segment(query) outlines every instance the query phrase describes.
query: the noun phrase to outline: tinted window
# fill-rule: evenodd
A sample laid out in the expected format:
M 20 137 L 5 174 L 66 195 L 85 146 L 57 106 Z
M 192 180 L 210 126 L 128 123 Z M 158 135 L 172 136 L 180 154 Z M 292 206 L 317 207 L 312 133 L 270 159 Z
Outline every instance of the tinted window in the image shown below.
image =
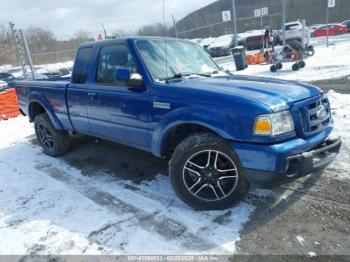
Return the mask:
M 79 84 L 83 84 L 85 83 L 87 79 L 89 66 L 93 48 L 89 47 L 90 48 L 83 48 L 79 49 L 76 59 L 73 72 L 72 81 L 74 83 Z
M 100 53 L 97 73 L 96 78 L 96 83 L 107 84 L 118 84 L 115 77 L 117 69 L 129 69 L 131 74 L 137 73 L 137 67 L 134 59 L 131 53 L 126 45 L 120 44 L 119 45 L 105 46 L 101 49 Z

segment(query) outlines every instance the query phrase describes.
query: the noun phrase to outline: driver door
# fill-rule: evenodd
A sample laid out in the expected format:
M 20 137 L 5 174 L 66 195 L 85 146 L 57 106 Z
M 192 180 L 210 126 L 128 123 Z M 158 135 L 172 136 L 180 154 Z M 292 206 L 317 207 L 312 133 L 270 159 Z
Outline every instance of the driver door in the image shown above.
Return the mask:
M 90 86 L 89 95 L 89 101 L 87 109 L 92 132 L 97 136 L 125 144 L 132 145 L 139 148 L 147 148 L 149 145 L 150 137 L 149 122 L 151 106 L 149 92 L 143 83 L 139 86 L 131 85 L 126 81 L 116 81 L 116 69 L 128 69 L 132 75 L 139 74 L 135 60 L 126 43 L 117 44 L 102 46 L 99 52 L 98 62 L 95 80 Z

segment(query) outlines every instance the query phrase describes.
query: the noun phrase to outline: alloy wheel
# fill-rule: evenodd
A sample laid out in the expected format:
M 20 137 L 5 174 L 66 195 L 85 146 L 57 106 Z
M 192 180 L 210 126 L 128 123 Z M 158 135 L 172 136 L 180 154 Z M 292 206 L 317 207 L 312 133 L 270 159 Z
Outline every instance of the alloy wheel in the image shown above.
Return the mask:
M 232 159 L 222 152 L 215 150 L 205 150 L 196 153 L 189 157 L 183 168 L 183 179 L 186 187 L 190 193 L 201 200 L 210 201 L 217 201 L 225 198 L 235 190 L 238 180 L 238 169 Z

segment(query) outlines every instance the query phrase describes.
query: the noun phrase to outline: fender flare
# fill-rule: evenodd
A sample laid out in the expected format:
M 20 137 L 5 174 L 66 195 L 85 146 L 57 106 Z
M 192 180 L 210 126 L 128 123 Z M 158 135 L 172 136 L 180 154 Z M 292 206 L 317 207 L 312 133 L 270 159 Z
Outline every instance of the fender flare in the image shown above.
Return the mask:
M 29 99 L 28 108 L 28 115 L 31 121 L 34 121 L 31 116 L 32 115 L 31 108 L 31 107 L 33 103 L 37 103 L 41 105 L 44 109 L 48 115 L 52 123 L 56 129 L 60 130 L 64 130 L 63 126 L 62 124 L 54 113 L 53 107 L 51 105 L 43 95 L 38 92 L 33 92 L 30 97 Z
M 222 115 L 216 114 L 203 108 L 193 108 L 188 107 L 179 109 L 173 111 L 164 117 L 157 125 L 153 132 L 151 144 L 152 148 L 152 153 L 157 156 L 162 157 L 162 148 L 164 144 L 166 138 L 170 131 L 174 128 L 181 125 L 188 124 L 198 125 L 210 130 L 225 139 L 239 141 L 241 136 L 239 130 L 235 124 L 227 119 Z

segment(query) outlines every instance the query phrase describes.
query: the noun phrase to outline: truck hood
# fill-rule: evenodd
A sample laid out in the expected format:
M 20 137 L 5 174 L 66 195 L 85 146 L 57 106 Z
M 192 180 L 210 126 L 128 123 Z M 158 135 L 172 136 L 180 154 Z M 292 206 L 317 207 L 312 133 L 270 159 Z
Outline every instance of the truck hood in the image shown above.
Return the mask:
M 171 84 L 177 87 L 196 89 L 211 93 L 219 94 L 238 97 L 243 97 L 247 99 L 257 101 L 264 104 L 274 111 L 278 111 L 288 109 L 290 105 L 298 101 L 303 100 L 318 95 L 323 92 L 318 88 L 307 84 L 289 81 L 268 78 L 245 76 L 239 76 L 220 76 L 209 78 L 202 77 L 196 78 L 187 78 L 177 82 L 172 82 Z

